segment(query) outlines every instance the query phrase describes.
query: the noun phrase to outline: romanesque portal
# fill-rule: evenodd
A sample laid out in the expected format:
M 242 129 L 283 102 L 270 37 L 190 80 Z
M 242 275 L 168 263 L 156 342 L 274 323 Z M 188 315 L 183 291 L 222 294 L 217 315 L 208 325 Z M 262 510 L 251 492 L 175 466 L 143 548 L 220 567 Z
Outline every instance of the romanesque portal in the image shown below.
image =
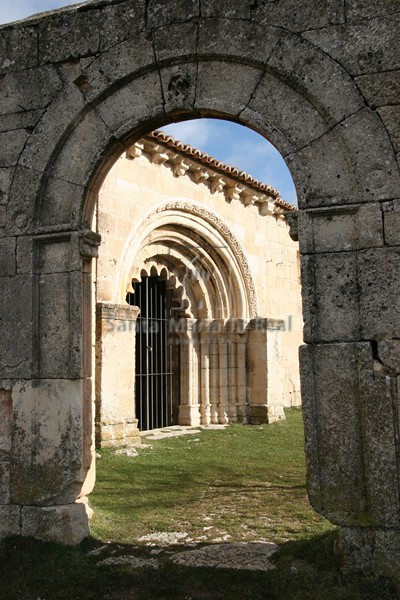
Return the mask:
M 399 235 L 399 15 L 392 1 L 343 3 L 338 0 L 307 4 L 298 9 L 294 2 L 179 0 L 100 0 L 0 28 L 1 69 L 0 258 L 1 270 L 0 497 L 0 535 L 21 534 L 76 543 L 88 532 L 85 500 L 94 483 L 92 461 L 93 421 L 91 264 L 100 240 L 90 228 L 99 188 L 114 160 L 147 133 L 173 120 L 206 116 L 230 118 L 258 130 L 277 147 L 288 163 L 299 195 L 298 233 L 302 263 L 304 342 L 301 354 L 302 399 L 305 413 L 309 497 L 315 509 L 342 527 L 341 548 L 348 565 L 396 576 L 400 570 L 399 441 L 398 389 L 400 313 L 398 309 Z

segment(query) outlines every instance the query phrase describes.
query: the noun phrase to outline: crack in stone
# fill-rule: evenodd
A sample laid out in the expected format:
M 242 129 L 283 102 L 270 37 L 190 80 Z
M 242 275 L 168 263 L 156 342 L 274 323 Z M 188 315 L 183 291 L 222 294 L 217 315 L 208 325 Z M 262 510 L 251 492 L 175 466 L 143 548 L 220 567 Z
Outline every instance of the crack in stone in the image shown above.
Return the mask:
M 336 130 L 335 129 L 339 126 L 362 111 L 365 110 L 365 106 L 362 106 L 354 112 L 349 115 L 345 116 L 342 120 L 337 122 L 336 124 L 329 128 L 319 136 L 313 139 L 308 143 L 292 152 L 285 155 L 282 155 L 285 159 L 293 157 L 324 137 L 324 136 Z
M 244 107 L 243 108 L 238 114 L 238 118 L 241 118 L 242 114 L 248 107 L 254 98 L 257 91 L 261 83 L 265 76 L 266 72 L 267 71 L 263 70 L 259 77 L 253 90 L 248 101 Z

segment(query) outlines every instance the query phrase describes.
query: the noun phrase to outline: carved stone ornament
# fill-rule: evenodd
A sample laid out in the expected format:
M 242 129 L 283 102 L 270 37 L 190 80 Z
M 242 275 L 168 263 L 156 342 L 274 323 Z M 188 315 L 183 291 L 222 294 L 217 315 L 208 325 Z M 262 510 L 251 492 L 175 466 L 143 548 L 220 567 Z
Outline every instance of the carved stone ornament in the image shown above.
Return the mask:
M 101 236 L 97 233 L 90 230 L 84 230 L 79 232 L 78 236 L 79 238 L 79 250 L 82 257 L 86 259 L 98 258 L 98 248 L 101 243 Z
M 294 211 L 288 211 L 284 213 L 286 214 L 285 215 L 290 228 L 289 233 L 290 236 L 293 241 L 298 241 L 298 211 L 292 212 Z

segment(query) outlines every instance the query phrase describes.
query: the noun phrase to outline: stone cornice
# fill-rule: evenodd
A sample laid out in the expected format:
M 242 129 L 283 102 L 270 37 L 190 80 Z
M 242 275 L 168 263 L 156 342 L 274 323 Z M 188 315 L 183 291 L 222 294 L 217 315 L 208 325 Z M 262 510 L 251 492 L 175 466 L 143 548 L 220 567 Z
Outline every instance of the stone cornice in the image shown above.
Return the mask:
M 134 159 L 142 155 L 155 164 L 168 164 L 175 177 L 189 175 L 194 182 L 198 184 L 203 183 L 209 187 L 211 193 L 223 192 L 227 202 L 239 201 L 245 206 L 256 205 L 261 215 L 272 215 L 284 217 L 285 211 L 296 211 L 296 207 L 282 200 L 277 190 L 266 184 L 258 181 L 250 175 L 234 167 L 227 165 L 191 146 L 180 142 L 160 131 L 156 131 L 149 134 L 129 148 L 126 154 L 127 159 Z

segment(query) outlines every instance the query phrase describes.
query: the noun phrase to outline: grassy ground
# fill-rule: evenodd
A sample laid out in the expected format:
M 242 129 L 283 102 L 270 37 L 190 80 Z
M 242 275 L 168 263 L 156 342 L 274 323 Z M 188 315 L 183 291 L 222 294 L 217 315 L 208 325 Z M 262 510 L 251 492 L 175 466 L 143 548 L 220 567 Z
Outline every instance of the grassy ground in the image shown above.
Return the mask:
M 90 501 L 95 511 L 92 529 L 95 536 L 129 543 L 141 535 L 159 531 L 184 531 L 193 539 L 218 539 L 229 535 L 240 542 L 264 538 L 270 541 L 281 542 L 290 539 L 302 539 L 310 535 L 319 534 L 331 529 L 331 525 L 312 510 L 306 497 L 302 418 L 299 410 L 287 411 L 287 421 L 267 426 L 245 427 L 235 424 L 224 430 L 206 430 L 195 436 L 184 436 L 152 442 L 153 448 L 144 448 L 136 459 L 118 458 L 112 450 L 102 450 L 102 458 L 98 463 L 98 483 Z
M 224 431 L 203 431 L 197 435 L 152 442 L 153 448 L 142 448 L 137 458 L 118 457 L 112 450 L 102 450 L 98 466 L 98 483 L 90 501 L 96 513 L 92 524 L 92 536 L 76 549 L 19 538 L 6 540 L 0 547 L 0 600 L 311 600 L 389 600 L 396 597 L 388 580 L 341 574 L 332 550 L 337 530 L 311 510 L 306 499 L 301 411 L 290 410 L 286 422 L 262 427 L 231 426 Z M 173 564 L 169 559 L 171 552 L 185 550 L 185 544 L 225 541 L 250 541 L 262 539 L 279 542 L 281 549 L 275 560 L 275 569 L 265 573 L 259 572 L 181 567 Z M 90 552 L 106 542 L 106 555 L 129 554 L 140 557 L 157 557 L 160 563 L 159 570 L 144 568 L 132 570 L 121 566 L 106 567 L 99 564 L 100 556 Z M 136 540 L 141 536 L 159 532 L 182 532 L 183 545 L 172 548 L 150 547 Z

